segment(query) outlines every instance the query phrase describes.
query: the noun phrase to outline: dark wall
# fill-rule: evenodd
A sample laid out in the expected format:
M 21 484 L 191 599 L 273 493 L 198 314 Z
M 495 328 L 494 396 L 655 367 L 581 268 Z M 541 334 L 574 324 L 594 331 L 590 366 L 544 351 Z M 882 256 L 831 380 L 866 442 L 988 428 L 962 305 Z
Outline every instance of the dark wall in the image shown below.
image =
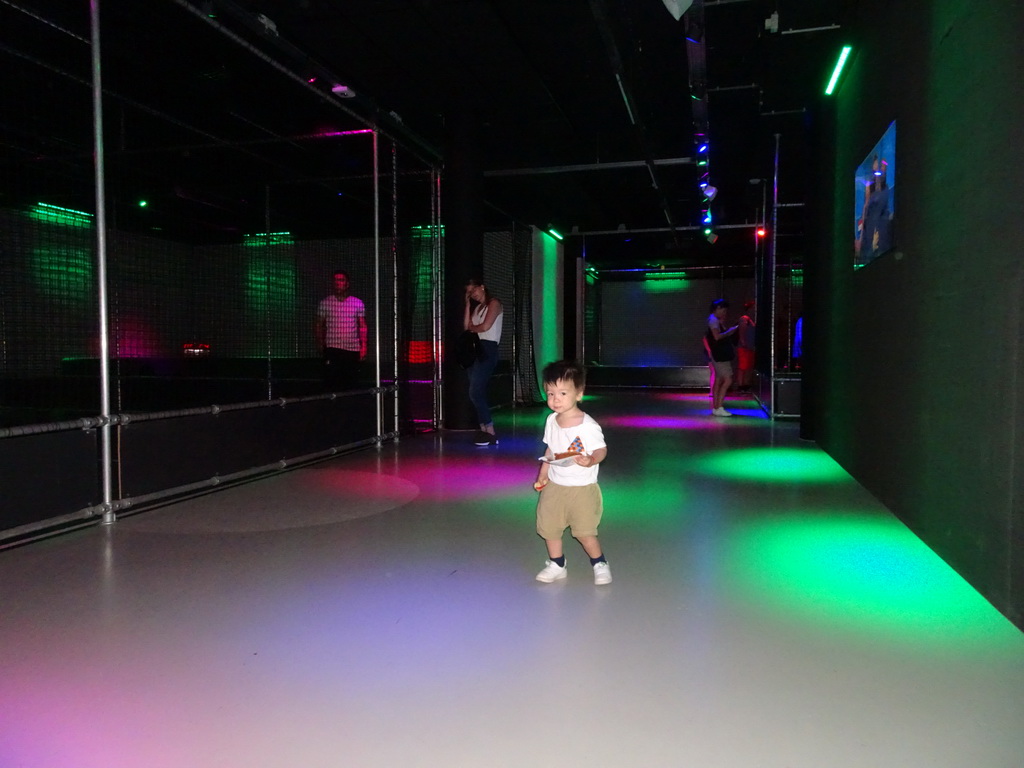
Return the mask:
M 61 432 L 24 435 L 0 440 L 0 531 L 7 531 L 46 520 L 80 512 L 103 501 L 99 470 L 99 439 L 95 429 L 80 429 Z
M 597 359 L 602 365 L 624 367 L 707 366 L 707 356 L 703 345 L 712 300 L 723 298 L 730 302 L 726 325 L 735 325 L 743 314 L 743 302 L 755 298 L 753 278 L 690 279 L 653 277 L 647 279 L 619 280 L 603 280 L 600 293 L 600 347 Z
M 813 419 L 819 443 L 1012 621 L 1023 627 L 1024 443 L 1018 421 L 1024 413 L 1024 371 L 1021 352 L 1024 234 L 1019 214 L 1024 197 L 1024 144 L 1017 138 L 1024 119 L 1019 33 L 1024 27 L 1024 4 L 1007 0 L 914 0 L 897 4 L 872 0 L 858 5 L 855 51 L 830 109 L 833 210 L 823 256 L 814 269 L 815 325 L 809 345 L 817 352 Z M 897 121 L 896 249 L 859 270 L 853 271 L 854 171 L 893 120 Z

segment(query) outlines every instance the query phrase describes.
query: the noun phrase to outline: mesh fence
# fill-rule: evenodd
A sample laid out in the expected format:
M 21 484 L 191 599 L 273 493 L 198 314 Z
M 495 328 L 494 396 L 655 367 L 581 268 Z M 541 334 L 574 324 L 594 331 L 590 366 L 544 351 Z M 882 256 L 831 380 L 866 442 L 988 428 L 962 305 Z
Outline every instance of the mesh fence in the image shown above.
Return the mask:
M 331 273 L 340 268 L 350 273 L 353 293 L 365 302 L 370 350 L 361 372 L 363 383 L 432 379 L 435 362 L 434 307 L 440 239 L 435 198 L 437 171 L 422 155 L 366 128 L 325 85 L 256 50 L 249 33 L 203 15 L 197 5 L 171 0 L 142 4 L 106 0 L 102 20 L 106 254 L 112 408 L 119 411 L 158 410 L 309 394 L 323 391 L 320 355 L 313 329 L 318 303 L 332 291 Z M 0 427 L 96 415 L 99 407 L 99 285 L 88 3 L 41 8 L 6 2 L 0 6 L 0 56 L 7 71 L 17 73 L 3 90 L 0 154 Z M 426 399 L 405 416 L 430 421 L 433 394 L 429 385 Z
M 531 230 L 509 219 L 506 228 L 484 233 L 484 277 L 491 292 L 503 302 L 503 331 L 499 347 L 500 375 L 512 376 L 511 392 L 514 402 L 529 403 L 535 400 L 535 368 L 532 339 L 531 260 Z

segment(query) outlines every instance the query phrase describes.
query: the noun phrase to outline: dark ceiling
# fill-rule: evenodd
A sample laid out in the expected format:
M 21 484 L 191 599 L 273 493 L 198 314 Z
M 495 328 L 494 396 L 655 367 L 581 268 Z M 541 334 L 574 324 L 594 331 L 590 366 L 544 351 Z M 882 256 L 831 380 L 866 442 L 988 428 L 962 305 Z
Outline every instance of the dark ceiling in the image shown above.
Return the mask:
M 112 174 L 121 189 L 173 187 L 177 215 L 218 228 L 216 211 L 251 206 L 236 193 L 239 185 L 273 180 L 275 200 L 306 195 L 298 177 L 324 194 L 302 205 L 322 218 L 343 215 L 336 206 L 368 204 L 367 153 L 347 151 L 366 137 L 346 137 L 346 151 L 308 137 L 374 125 L 412 151 L 402 167 L 465 163 L 482 172 L 487 226 L 516 221 L 585 235 L 588 259 L 603 267 L 749 263 L 765 196 L 771 196 L 776 140 L 779 134 L 779 202 L 803 202 L 809 109 L 819 99 L 844 35 L 837 4 L 808 0 L 700 0 L 677 22 L 661 0 L 240 0 L 101 0 L 105 88 L 117 106 L 107 111 Z M 2 161 L 10 176 L 29 170 L 52 185 L 75 156 L 89 156 L 88 4 L 69 0 L 5 0 L 0 10 L 0 49 L 7 72 L 18 72 L 4 98 Z M 697 185 L 704 170 L 718 193 L 711 206 L 717 242 L 712 246 L 701 231 L 705 200 Z M 706 132 L 710 147 L 708 168 L 697 167 L 696 132 Z M 342 83 L 356 96 L 342 100 L 330 89 Z

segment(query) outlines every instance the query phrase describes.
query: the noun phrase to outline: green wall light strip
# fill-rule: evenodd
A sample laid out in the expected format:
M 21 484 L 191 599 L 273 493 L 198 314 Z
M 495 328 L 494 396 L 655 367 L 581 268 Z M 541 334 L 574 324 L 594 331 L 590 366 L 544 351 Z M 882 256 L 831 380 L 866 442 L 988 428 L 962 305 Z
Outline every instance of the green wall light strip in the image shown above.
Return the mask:
M 35 219 L 68 226 L 91 227 L 93 223 L 93 215 L 89 213 L 44 203 L 37 203 L 29 212 L 29 216 Z
M 248 246 L 290 245 L 294 242 L 289 231 L 279 232 L 243 234 L 243 245 Z
M 844 46 L 840 54 L 829 82 L 825 90 L 825 95 L 832 95 L 845 64 L 852 50 L 852 46 Z
M 669 271 L 659 270 L 648 272 L 644 275 L 644 280 L 675 279 L 686 277 L 686 271 Z

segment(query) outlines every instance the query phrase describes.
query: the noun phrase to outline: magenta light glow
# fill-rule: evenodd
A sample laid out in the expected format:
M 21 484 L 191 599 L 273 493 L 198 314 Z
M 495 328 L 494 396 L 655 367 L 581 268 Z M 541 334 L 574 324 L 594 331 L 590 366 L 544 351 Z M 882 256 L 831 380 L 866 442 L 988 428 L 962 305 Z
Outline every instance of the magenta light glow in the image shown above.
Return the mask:
M 479 451 L 469 456 L 449 456 L 422 458 L 411 461 L 404 461 L 400 472 L 400 476 L 417 484 L 425 496 L 442 499 L 478 498 L 499 495 L 531 492 L 532 483 L 536 476 L 536 464 L 530 460 L 499 458 Z
M 117 324 L 115 331 L 118 357 L 127 358 L 159 357 L 163 352 L 163 348 L 157 333 L 138 317 L 126 316 Z
M 339 131 L 326 131 L 317 133 L 312 135 L 311 138 L 326 138 L 342 136 L 366 134 L 373 133 L 372 129 L 355 129 L 357 130 Z
M 705 402 L 709 401 L 709 396 L 707 392 L 689 392 L 685 393 L 661 393 L 654 395 L 654 399 L 671 401 L 694 402 Z

